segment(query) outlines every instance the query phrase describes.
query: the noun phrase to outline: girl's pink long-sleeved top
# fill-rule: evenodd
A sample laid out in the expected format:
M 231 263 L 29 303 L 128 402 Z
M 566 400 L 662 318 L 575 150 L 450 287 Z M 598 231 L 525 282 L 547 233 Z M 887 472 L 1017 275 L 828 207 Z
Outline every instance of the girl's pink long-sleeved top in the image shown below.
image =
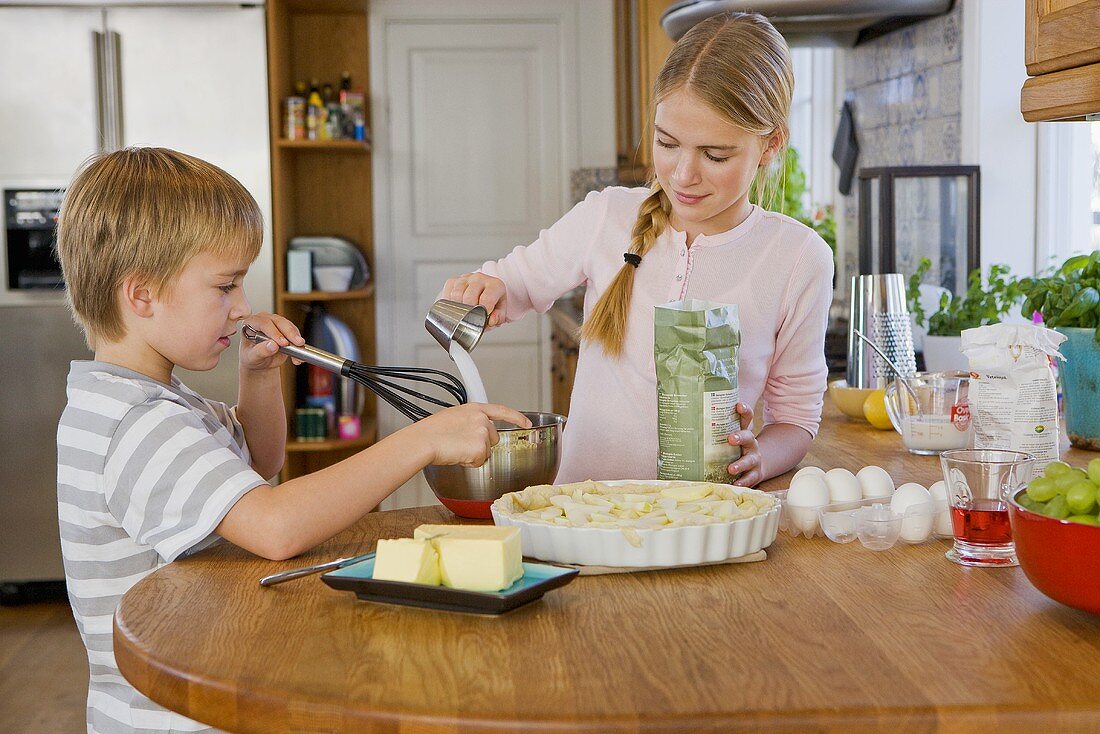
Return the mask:
M 754 206 L 746 219 L 728 232 L 698 236 L 689 248 L 685 233 L 667 227 L 636 271 L 624 348 L 620 358 L 610 358 L 599 345 L 582 341 L 557 482 L 656 478 L 658 445 L 656 382 L 653 351 L 654 307 L 674 300 L 695 299 L 738 305 L 741 333 L 738 379 L 740 401 L 753 407 L 762 396 L 764 424 L 783 423 L 799 426 L 815 436 L 819 425 L 827 374 L 823 347 L 832 293 L 833 262 L 830 249 L 813 230 L 788 217 Z M 519 247 L 501 260 L 484 263 L 481 272 L 501 279 L 507 287 L 505 319 L 514 322 L 532 310 L 545 313 L 561 295 L 582 284 L 587 285 L 583 313 L 589 313 L 624 263 L 638 209 L 649 189 L 615 187 L 591 193 L 529 245 Z

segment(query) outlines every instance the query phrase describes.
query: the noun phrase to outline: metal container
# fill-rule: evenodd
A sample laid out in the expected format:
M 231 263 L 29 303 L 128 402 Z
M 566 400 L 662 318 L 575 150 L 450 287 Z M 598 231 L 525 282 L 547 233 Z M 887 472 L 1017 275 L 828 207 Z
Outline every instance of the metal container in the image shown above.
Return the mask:
M 482 336 L 488 321 L 488 313 L 485 308 L 479 305 L 469 305 L 443 299 L 439 299 L 432 305 L 425 319 L 425 328 L 448 353 L 452 342 L 456 342 L 467 352 L 471 352 Z
M 910 375 L 916 373 L 916 365 L 910 316 L 907 305 L 904 277 L 900 273 L 852 276 L 848 343 L 847 386 L 855 388 L 884 388 L 893 377 L 893 370 L 856 334 L 857 330 L 870 337 L 905 374 Z
M 524 490 L 527 486 L 552 483 L 558 469 L 561 452 L 561 434 L 567 417 L 551 413 L 523 412 L 533 425 L 527 429 L 517 428 L 513 424 L 496 422 L 500 440 L 493 448 L 489 460 L 480 467 L 444 466 L 432 465 L 423 469 L 424 477 L 438 498 L 446 507 L 459 516 L 486 519 L 491 517 L 490 507 L 492 502 L 508 492 Z

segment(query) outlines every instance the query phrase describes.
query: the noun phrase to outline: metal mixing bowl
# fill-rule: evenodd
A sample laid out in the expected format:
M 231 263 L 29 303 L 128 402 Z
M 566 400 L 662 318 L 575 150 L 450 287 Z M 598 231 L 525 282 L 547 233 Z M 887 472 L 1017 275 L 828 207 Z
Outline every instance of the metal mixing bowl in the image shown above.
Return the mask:
M 479 468 L 430 465 L 423 472 L 426 480 L 439 500 L 456 515 L 474 518 L 491 518 L 490 507 L 493 501 L 509 492 L 522 490 L 529 486 L 550 483 L 557 472 L 561 451 L 561 433 L 567 418 L 553 413 L 522 412 L 532 423 L 532 428 L 522 429 L 509 423 L 495 422 L 500 441 L 492 450 L 489 460 Z

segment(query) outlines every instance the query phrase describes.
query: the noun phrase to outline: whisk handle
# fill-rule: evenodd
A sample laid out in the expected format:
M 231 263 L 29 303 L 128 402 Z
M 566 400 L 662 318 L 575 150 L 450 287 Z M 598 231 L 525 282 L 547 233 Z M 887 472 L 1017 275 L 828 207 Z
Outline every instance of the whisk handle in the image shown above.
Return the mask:
M 294 345 L 280 346 L 279 351 L 292 357 L 340 375 L 346 375 L 350 365 L 349 360 L 309 345 L 298 346 Z M 269 337 L 246 324 L 242 329 L 242 335 L 246 338 L 257 343 L 268 341 Z

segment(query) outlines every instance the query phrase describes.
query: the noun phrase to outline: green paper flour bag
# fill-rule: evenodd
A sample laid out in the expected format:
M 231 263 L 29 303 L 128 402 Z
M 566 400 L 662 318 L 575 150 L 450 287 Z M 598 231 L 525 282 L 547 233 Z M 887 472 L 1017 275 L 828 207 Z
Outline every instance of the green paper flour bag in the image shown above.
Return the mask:
M 737 358 L 740 336 L 737 307 L 697 300 L 684 300 L 656 307 L 654 342 L 658 411 L 658 478 L 662 480 L 687 480 L 733 483 L 726 467 L 740 456 L 740 448 L 729 445 L 727 437 L 741 426 L 735 408 L 738 399 Z

